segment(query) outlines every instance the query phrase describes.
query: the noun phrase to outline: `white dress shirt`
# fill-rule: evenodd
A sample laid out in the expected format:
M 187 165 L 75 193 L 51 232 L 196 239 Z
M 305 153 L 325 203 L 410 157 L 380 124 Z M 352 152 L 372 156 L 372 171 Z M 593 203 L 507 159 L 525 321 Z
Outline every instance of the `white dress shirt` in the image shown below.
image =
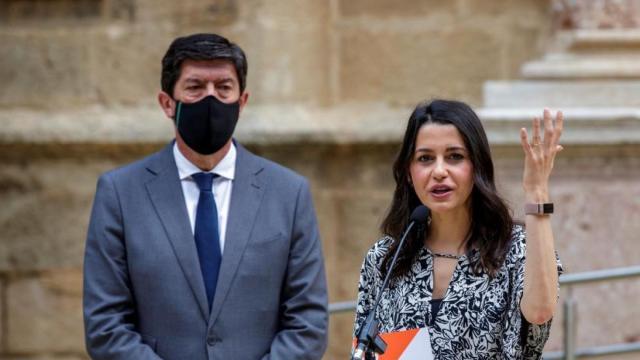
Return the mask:
M 217 209 L 221 255 L 224 249 L 226 231 L 234 176 L 237 152 L 234 144 L 232 143 L 230 149 L 222 159 L 210 172 L 219 175 L 213 179 L 213 191 Z M 192 232 L 194 232 L 196 213 L 200 191 L 197 185 L 191 176 L 192 174 L 202 172 L 199 168 L 188 160 L 180 151 L 174 142 L 173 152 L 181 183 Z

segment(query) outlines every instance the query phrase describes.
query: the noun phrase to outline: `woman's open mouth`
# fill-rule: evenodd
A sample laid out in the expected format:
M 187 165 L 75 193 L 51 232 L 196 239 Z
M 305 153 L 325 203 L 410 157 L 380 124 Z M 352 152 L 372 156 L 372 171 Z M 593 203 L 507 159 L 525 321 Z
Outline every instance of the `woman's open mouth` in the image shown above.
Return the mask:
M 449 196 L 453 191 L 454 190 L 450 187 L 445 185 L 437 185 L 433 187 L 432 187 L 430 191 L 430 193 L 434 198 L 439 199 L 443 199 Z

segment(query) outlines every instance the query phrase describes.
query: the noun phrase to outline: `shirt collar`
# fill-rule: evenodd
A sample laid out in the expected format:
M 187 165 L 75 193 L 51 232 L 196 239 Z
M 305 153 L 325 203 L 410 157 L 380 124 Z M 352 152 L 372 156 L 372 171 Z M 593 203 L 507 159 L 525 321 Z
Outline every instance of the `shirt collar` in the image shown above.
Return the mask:
M 237 152 L 235 144 L 232 142 L 228 152 L 214 168 L 208 172 L 214 173 L 228 180 L 233 180 L 235 175 L 235 168 Z M 194 173 L 202 172 L 202 170 L 192 163 L 182 154 L 178 148 L 177 143 L 174 142 L 173 153 L 180 179 L 183 180 L 190 177 Z

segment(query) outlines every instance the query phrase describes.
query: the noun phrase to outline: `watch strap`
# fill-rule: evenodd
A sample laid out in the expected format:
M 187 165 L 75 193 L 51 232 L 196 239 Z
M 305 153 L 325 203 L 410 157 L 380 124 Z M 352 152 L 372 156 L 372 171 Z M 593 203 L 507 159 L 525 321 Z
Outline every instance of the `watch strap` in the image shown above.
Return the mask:
M 525 213 L 525 214 L 530 215 L 545 215 L 552 214 L 554 211 L 554 204 L 552 203 L 526 203 L 524 207 Z

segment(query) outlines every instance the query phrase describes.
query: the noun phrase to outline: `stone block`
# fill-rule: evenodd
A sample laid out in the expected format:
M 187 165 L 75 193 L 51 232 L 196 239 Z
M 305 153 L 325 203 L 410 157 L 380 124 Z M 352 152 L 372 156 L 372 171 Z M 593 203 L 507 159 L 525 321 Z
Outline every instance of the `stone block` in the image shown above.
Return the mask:
M 45 354 L 64 353 L 71 354 L 75 353 L 82 354 L 84 350 L 84 340 L 81 302 L 82 292 L 82 283 L 81 270 L 77 269 L 45 271 L 34 277 L 10 279 L 7 288 L 7 351 L 11 353 L 23 353 L 28 354 L 38 353 Z
M 0 130 L 0 143 L 5 144 L 11 144 L 19 147 L 23 146 L 27 147 L 21 157 L 34 156 L 41 158 L 39 151 L 44 147 L 58 153 L 64 152 L 65 148 L 63 144 L 87 145 L 87 147 L 117 145 L 165 144 L 173 138 L 175 131 L 172 120 L 166 117 L 156 102 L 140 104 L 136 106 L 114 106 L 106 107 L 98 106 L 60 111 L 36 111 L 24 109 L 0 110 L 0 122 L 3 126 Z M 8 153 L 2 154 L 4 158 L 13 158 L 21 156 L 20 152 Z
M 381 28 L 374 32 L 363 29 L 343 31 L 340 40 L 340 87 L 339 98 L 343 101 L 361 101 L 384 102 L 406 105 L 414 105 L 421 100 L 436 97 L 461 99 L 477 105 L 480 101 L 482 92 L 480 84 L 489 79 L 498 77 L 501 72 L 501 54 L 502 44 L 491 34 L 477 28 L 468 28 L 462 25 L 454 28 L 446 27 L 441 29 L 427 30 L 385 31 Z
M 355 312 L 345 312 L 340 314 L 332 315 L 329 324 L 329 342 L 327 351 L 324 358 L 327 359 L 349 359 L 350 357 L 351 346 L 353 337 L 353 328 L 355 316 Z
M 316 192 L 318 200 L 316 204 L 324 246 L 327 251 L 326 257 L 331 301 L 347 301 L 354 300 L 356 295 L 360 268 L 367 250 L 379 237 L 379 225 L 389 204 L 390 198 L 388 192 L 380 192 L 372 194 L 368 192 L 353 192 L 325 191 L 321 190 Z
M 6 319 L 5 311 L 6 307 L 5 306 L 5 281 L 4 277 L 0 275 L 0 354 L 4 354 L 5 340 L 5 317 Z
M 101 2 L 102 18 L 107 21 L 112 22 L 120 21 L 125 22 L 132 22 L 136 20 L 135 16 L 136 12 L 139 8 L 140 1 L 132 0 L 108 0 Z M 157 6 L 162 8 L 164 4 Z
M 516 23 L 502 26 L 502 30 L 496 28 L 496 35 L 503 46 L 503 52 L 501 60 L 502 71 L 500 79 L 516 79 L 520 77 L 522 65 L 533 59 L 541 57 L 543 52 L 548 46 L 548 30 L 544 28 L 541 24 L 535 21 L 531 21 L 531 23 Z
M 337 226 L 341 231 L 337 240 L 340 245 L 340 249 L 336 261 L 341 275 L 339 283 L 333 284 L 332 289 L 337 299 L 343 301 L 354 300 L 357 294 L 357 286 L 359 278 L 359 272 L 365 255 L 368 250 L 381 236 L 379 229 L 380 224 L 390 204 L 391 198 L 391 193 L 386 191 L 368 192 L 353 192 L 337 195 L 335 199 Z
M 176 35 L 182 35 L 189 32 L 179 31 L 187 27 L 193 27 L 201 29 L 197 32 L 211 31 L 211 27 L 218 27 L 228 25 L 238 20 L 239 12 L 239 8 L 242 2 L 237 0 L 216 0 L 206 1 L 190 0 L 178 2 L 167 0 L 135 0 L 135 22 L 151 30 L 156 24 L 170 25 L 180 33 Z
M 529 62 L 523 65 L 522 70 L 522 77 L 529 79 L 565 79 L 578 80 L 601 79 L 636 79 L 640 78 L 640 67 L 637 55 L 621 57 L 618 55 L 611 55 L 601 56 L 597 55 L 589 56 L 576 56 L 569 54 L 548 54 L 543 59 Z
M 268 29 L 260 26 L 251 34 L 251 39 L 240 36 L 238 41 L 241 46 L 246 49 L 249 65 L 249 73 L 247 83 L 247 88 L 251 95 L 250 100 L 253 104 L 288 103 L 302 103 L 318 105 L 327 104 L 329 97 L 329 59 L 324 30 L 320 25 L 302 25 L 286 28 Z M 273 52 L 268 49 L 278 48 L 278 52 Z
M 321 224 L 327 222 L 333 231 L 328 233 L 334 238 L 327 240 L 334 242 L 334 250 L 327 260 L 330 297 L 330 302 L 343 301 L 351 301 L 356 299 L 358 287 L 359 273 L 366 252 L 380 236 L 379 225 L 389 205 L 391 192 L 385 191 L 363 191 L 330 191 L 322 193 L 326 202 L 319 207 L 319 215 Z M 349 354 L 353 328 L 354 312 L 346 312 L 331 316 L 329 346 L 326 357 L 332 359 L 347 358 Z
M 604 80 L 602 81 L 582 81 L 578 82 L 566 81 L 489 81 L 484 84 L 484 107 L 513 108 L 527 107 L 532 108 L 539 108 L 548 107 L 561 109 L 571 107 L 640 107 L 640 100 L 636 95 L 640 90 L 640 81 L 618 81 Z
M 365 190 L 392 190 L 392 179 L 391 165 L 398 148 L 398 144 L 368 144 L 335 146 L 327 145 L 315 145 L 298 144 L 294 145 L 272 146 L 263 146 L 253 147 L 259 154 L 291 168 L 308 177 L 311 181 L 313 186 L 320 189 L 337 190 L 348 192 Z
M 295 2 L 277 2 L 261 1 L 251 6 L 247 4 L 242 5 L 242 23 L 252 30 L 238 31 L 237 27 L 225 29 L 224 34 L 235 41 L 245 50 L 249 62 L 248 89 L 250 93 L 250 103 L 257 104 L 290 103 L 299 103 L 319 105 L 327 104 L 330 96 L 329 88 L 332 75 L 330 65 L 331 56 L 329 42 L 330 33 L 329 24 L 329 2 L 305 1 Z
M 408 17 L 430 15 L 436 12 L 449 12 L 454 13 L 457 7 L 456 2 L 452 1 L 426 0 L 427 1 L 411 0 L 398 0 L 391 2 L 384 0 L 339 0 L 339 7 L 340 15 L 346 17 L 364 16 L 387 17 L 393 17 L 410 16 Z
M 3 230 L 0 240 L 0 270 L 6 271 L 17 270 L 29 271 L 33 270 L 81 266 L 89 216 L 98 175 L 107 169 L 115 167 L 115 163 L 106 161 L 94 163 L 64 161 L 52 163 L 47 160 L 4 164 L 0 169 L 0 198 L 4 205 L 0 211 L 0 226 Z
M 605 54 L 609 52 L 616 52 L 620 54 L 637 52 L 640 48 L 640 30 L 636 29 L 602 29 L 598 30 L 578 30 L 558 32 L 556 36 L 560 45 L 565 45 L 564 51 L 578 52 L 583 53 L 598 53 Z
M 89 71 L 94 75 L 96 91 L 100 97 L 100 101 L 105 104 L 119 104 L 130 105 L 144 103 L 156 103 L 157 94 L 160 90 L 161 62 L 163 56 L 175 36 L 173 28 L 162 26 L 162 22 L 157 26 L 151 28 L 147 26 L 132 27 L 116 24 L 101 29 L 92 45 L 93 56 Z M 138 119 L 142 122 L 146 119 Z
M 20 0 L 5 0 L 0 3 L 0 21 L 6 24 L 22 26 L 26 25 L 43 24 L 54 24 L 63 21 L 74 21 L 92 19 L 99 19 L 101 14 L 101 6 L 100 1 L 90 0 L 80 0 L 71 2 L 63 0 L 37 1 L 32 0 L 28 1 Z
M 90 71 L 91 54 L 90 49 L 92 38 L 90 28 L 82 29 L 53 29 L 45 31 L 32 30 L 28 31 L 0 31 L 0 76 L 3 80 L 3 85 L 0 89 L 0 107 L 26 107 L 50 109 L 90 104 L 97 100 L 97 94 Z
M 328 15 L 330 5 L 326 2 L 319 2 L 314 0 L 282 1 L 275 2 L 267 0 L 251 0 L 247 1 L 237 1 L 243 21 L 260 23 L 276 27 L 281 26 L 290 26 L 300 24 L 302 25 L 324 20 Z
M 458 5 L 459 11 L 461 16 L 469 15 L 479 17 L 489 16 L 494 18 L 499 17 L 507 17 L 511 18 L 516 22 L 529 22 L 533 20 L 550 25 L 551 23 L 550 14 L 551 0 L 526 0 L 522 1 L 500 0 L 488 0 L 484 1 L 464 0 L 458 0 Z

